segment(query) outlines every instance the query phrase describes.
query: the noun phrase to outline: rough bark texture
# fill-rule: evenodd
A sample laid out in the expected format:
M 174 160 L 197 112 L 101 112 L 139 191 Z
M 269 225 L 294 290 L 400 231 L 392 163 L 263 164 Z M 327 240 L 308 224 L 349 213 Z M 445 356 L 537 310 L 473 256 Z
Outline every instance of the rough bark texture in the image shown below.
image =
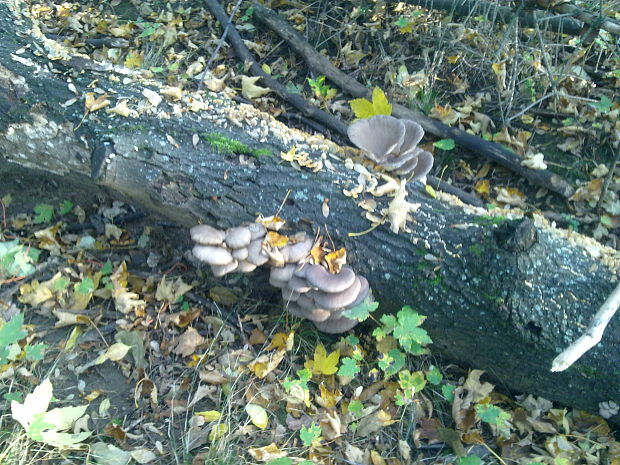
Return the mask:
M 617 398 L 620 381 L 620 325 L 618 319 L 613 320 L 601 343 L 565 373 L 549 373 L 551 359 L 580 333 L 616 283 L 617 262 L 613 251 L 529 219 L 510 219 L 450 203 L 447 197 L 435 201 L 422 192 L 411 192 L 408 200 L 422 203 L 407 233 L 393 234 L 387 224 L 359 237 L 347 237 L 349 232 L 366 230 L 369 225 L 356 201 L 342 194 L 343 188 L 356 185 L 357 173 L 346 168 L 338 156 L 344 152 L 319 138 L 288 129 L 267 116 L 213 95 L 205 95 L 201 111 L 191 111 L 201 96 L 163 103 L 135 118 L 125 118 L 100 110 L 83 119 L 83 98 L 66 107 L 59 105 L 75 97 L 66 84 L 70 75 L 80 94 L 90 91 L 87 85 L 97 78 L 115 106 L 120 96 L 130 99 L 132 107 L 145 100 L 141 93 L 144 85 L 137 80 L 120 85 L 116 71 L 97 72 L 98 65 L 74 59 L 71 64 L 32 54 L 36 40 L 25 34 L 27 22 L 15 22 L 4 3 L 0 8 L 0 183 L 17 165 L 60 175 L 69 182 L 85 185 L 99 184 L 114 193 L 188 226 L 201 221 L 225 228 L 255 218 L 256 213 L 274 214 L 290 189 L 290 193 L 281 213 L 294 230 L 327 224 L 332 238 L 348 248 L 351 265 L 369 280 L 383 311 L 390 312 L 407 303 L 429 318 L 425 324 L 435 343 L 433 349 L 456 361 L 485 370 L 512 390 L 530 392 L 568 404 L 596 411 L 598 402 Z M 253 148 L 269 148 L 274 156 L 260 156 L 250 164 L 240 163 L 240 156 L 219 154 L 206 140 L 207 134 L 219 134 L 243 141 Z M 278 156 L 294 144 L 314 158 L 325 157 L 326 166 L 318 173 L 295 169 Z M 321 203 L 328 197 L 332 215 L 326 220 L 321 213 Z M 30 50 L 14 55 L 29 41 L 33 42 Z M 390 198 L 377 200 L 384 207 Z

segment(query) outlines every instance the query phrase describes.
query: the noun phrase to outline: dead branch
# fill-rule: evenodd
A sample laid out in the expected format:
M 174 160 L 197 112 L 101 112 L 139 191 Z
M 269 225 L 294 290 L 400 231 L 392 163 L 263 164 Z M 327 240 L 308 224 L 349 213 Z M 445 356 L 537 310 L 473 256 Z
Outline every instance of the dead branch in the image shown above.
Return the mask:
M 523 11 L 516 13 L 511 7 L 499 6 L 502 2 L 490 2 L 482 0 L 406 0 L 407 4 L 419 6 L 428 9 L 434 9 L 441 10 L 452 13 L 455 18 L 460 18 L 470 16 L 478 16 L 482 15 L 492 21 L 498 21 L 507 25 L 511 21 L 516 14 L 521 27 L 532 28 L 537 24 L 537 15 L 539 24 L 547 30 L 557 33 L 573 35 L 580 35 L 582 28 L 582 24 L 578 21 L 570 17 L 551 15 L 546 11 L 542 10 L 532 11 Z M 394 0 L 388 3 L 397 3 Z
M 547 170 L 532 170 L 521 165 L 522 159 L 512 152 L 495 143 L 489 142 L 458 129 L 446 125 L 421 113 L 398 104 L 393 104 L 393 115 L 405 119 L 411 119 L 417 121 L 426 131 L 440 138 L 453 138 L 455 142 L 471 151 L 499 164 L 524 177 L 533 183 L 544 187 L 568 198 L 573 194 L 574 190 L 570 184 L 559 176 Z M 301 55 L 311 69 L 317 74 L 324 75 L 342 89 L 356 97 L 370 98 L 371 91 L 365 86 L 336 67 L 324 56 L 320 54 L 291 26 L 276 13 L 264 6 L 254 2 L 254 14 L 257 19 L 274 31 L 290 45 L 295 51 Z
M 620 283 L 619 283 L 595 315 L 585 333 L 575 341 L 553 360 L 551 369 L 552 373 L 566 370 L 586 352 L 600 342 L 606 327 L 620 305 Z

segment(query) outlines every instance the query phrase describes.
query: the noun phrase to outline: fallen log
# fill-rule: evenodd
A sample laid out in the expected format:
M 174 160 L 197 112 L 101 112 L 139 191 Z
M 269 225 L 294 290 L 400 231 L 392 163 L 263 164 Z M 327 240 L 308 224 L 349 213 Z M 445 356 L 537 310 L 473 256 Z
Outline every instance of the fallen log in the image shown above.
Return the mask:
M 620 344 L 620 322 L 613 318 L 601 343 L 563 373 L 550 373 L 551 360 L 578 335 L 615 286 L 619 263 L 616 252 L 577 234 L 555 228 L 539 217 L 526 218 L 518 212 L 490 212 L 464 205 L 447 194 L 432 198 L 417 186 L 410 186 L 408 201 L 421 204 L 404 228 L 395 234 L 386 222 L 364 235 L 348 236 L 371 226 L 359 201 L 372 199 L 377 202 L 376 217 L 394 198 L 360 193 L 357 198 L 344 195 L 358 186 L 359 166 L 345 160 L 356 154 L 319 137 L 293 130 L 248 105 L 239 105 L 221 94 L 183 92 L 179 100 L 156 98 L 169 93 L 161 83 L 141 79 L 138 73 L 88 61 L 67 83 L 76 56 L 48 58 L 51 50 L 58 54 L 58 44 L 49 43 L 30 26 L 28 17 L 16 22 L 6 4 L 0 4 L 0 139 L 0 190 L 9 176 L 27 171 L 38 177 L 59 177 L 64 185 L 105 189 L 110 193 L 188 227 L 200 221 L 223 228 L 254 219 L 257 214 L 273 215 L 284 201 L 280 215 L 288 220 L 289 231 L 310 230 L 327 225 L 332 240 L 347 248 L 350 266 L 369 280 L 383 312 L 393 312 L 406 303 L 428 317 L 425 326 L 434 340 L 433 350 L 457 362 L 486 370 L 509 389 L 533 393 L 567 404 L 595 411 L 599 402 L 618 399 Z M 110 104 L 85 115 L 84 103 L 90 92 L 109 100 Z M 131 110 L 125 117 L 110 111 L 121 101 Z M 296 147 L 293 163 L 281 159 L 281 152 L 292 154 L 291 147 Z M 331 214 L 325 219 L 321 206 L 328 198 Z M 33 53 L 28 47 L 33 41 L 42 53 Z

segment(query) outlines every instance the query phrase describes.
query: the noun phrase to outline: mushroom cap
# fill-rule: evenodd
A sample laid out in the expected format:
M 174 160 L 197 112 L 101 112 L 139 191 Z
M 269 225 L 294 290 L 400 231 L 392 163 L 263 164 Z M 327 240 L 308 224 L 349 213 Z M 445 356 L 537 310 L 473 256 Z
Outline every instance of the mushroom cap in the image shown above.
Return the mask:
M 290 280 L 294 273 L 297 265 L 292 264 L 288 264 L 282 267 L 272 267 L 270 274 L 270 282 L 273 278 L 274 281 L 287 283 Z
M 412 179 L 412 181 L 418 180 L 424 177 L 429 173 L 432 168 L 434 161 L 433 157 L 428 151 L 423 151 L 417 156 L 418 160 L 417 164 L 414 168 L 414 176 Z
M 248 227 L 240 226 L 238 227 L 229 228 L 226 232 L 225 240 L 228 247 L 235 249 L 246 247 L 250 244 L 251 240 L 251 233 Z
M 215 277 L 221 277 L 227 274 L 236 270 L 239 263 L 235 260 L 225 265 L 211 265 L 211 269 Z
M 321 322 L 325 321 L 330 318 L 331 312 L 325 309 L 318 308 L 314 308 L 309 310 L 301 308 L 304 312 L 307 319 L 315 322 Z
M 388 155 L 392 153 L 402 145 L 405 135 L 405 126 L 399 119 L 385 115 L 376 115 L 370 118 L 358 120 L 352 123 L 349 127 L 347 132 L 350 139 L 357 147 L 367 152 L 368 157 L 377 163 L 381 164 Z
M 361 287 L 361 280 L 355 276 L 353 284 L 344 291 L 336 293 L 330 293 L 319 291 L 313 291 L 311 294 L 317 306 L 329 310 L 334 310 L 346 307 L 354 302 L 357 298 Z
M 252 271 L 256 269 L 257 266 L 245 260 L 240 260 L 238 264 L 238 270 L 241 272 L 247 273 Z
M 313 298 L 307 294 L 301 294 L 297 300 L 297 304 L 302 308 L 308 310 L 310 310 L 317 307 L 316 303 L 315 303 Z
M 313 289 L 311 285 L 305 279 L 297 277 L 298 276 L 293 275 L 288 282 L 288 287 L 300 293 L 306 293 Z
M 203 245 L 196 245 L 192 250 L 193 255 L 200 260 L 211 265 L 221 266 L 222 265 L 226 265 L 230 263 L 234 260 L 230 252 L 226 249 L 222 247 Z
M 260 266 L 264 264 L 269 260 L 268 256 L 262 248 L 262 239 L 256 239 L 251 242 L 248 246 L 248 254 L 247 261 L 257 266 Z
M 336 293 L 341 292 L 349 288 L 355 282 L 355 274 L 351 268 L 345 265 L 341 269 L 339 273 L 335 274 L 331 274 L 323 267 L 319 265 L 306 265 L 308 269 L 306 273 L 306 279 L 311 285 L 326 293 Z
M 292 245 L 288 245 L 283 248 L 287 250 L 287 263 L 298 263 L 307 256 L 310 252 L 314 243 L 313 239 L 308 238 L 302 241 Z
M 281 293 L 282 291 L 282 296 L 284 301 L 286 302 L 293 301 L 297 301 L 300 296 L 300 293 L 294 290 L 287 287 L 283 287 Z
M 291 302 L 286 305 L 287 310 L 290 314 L 299 318 L 306 318 L 306 315 L 305 311 L 294 302 Z
M 366 278 L 358 275 L 358 278 L 360 282 L 360 289 L 356 298 L 355 301 L 348 305 L 347 308 L 352 308 L 362 303 L 369 294 L 370 290 L 369 284 Z
M 410 120 L 401 120 L 405 127 L 405 135 L 402 142 L 401 146 L 396 151 L 402 156 L 406 155 L 414 150 L 417 146 L 421 140 L 424 134 L 424 131 L 420 124 L 414 121 Z
M 242 247 L 244 248 L 233 249 L 231 253 L 234 258 L 238 260 L 244 260 L 248 257 L 249 253 L 247 247 Z
M 333 319 L 331 318 L 322 322 L 314 322 L 315 326 L 321 331 L 330 334 L 336 334 L 348 331 L 358 324 L 358 320 L 351 319 L 344 317 Z
M 190 234 L 192 241 L 198 244 L 205 245 L 219 245 L 224 241 L 225 237 L 225 232 L 223 231 L 208 225 L 203 224 L 201 225 L 196 225 L 190 229 Z
M 247 225 L 247 227 L 250 232 L 251 236 L 251 240 L 255 240 L 259 238 L 263 238 L 266 234 L 267 231 L 264 225 L 260 223 L 255 222 Z

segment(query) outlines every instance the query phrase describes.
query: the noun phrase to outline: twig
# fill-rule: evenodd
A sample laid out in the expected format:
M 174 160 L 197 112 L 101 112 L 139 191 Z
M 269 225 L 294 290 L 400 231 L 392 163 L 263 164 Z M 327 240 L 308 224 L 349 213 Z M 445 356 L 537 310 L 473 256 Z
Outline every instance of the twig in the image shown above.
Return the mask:
M 616 287 L 594 316 L 589 326 L 583 335 L 576 340 L 554 359 L 552 363 L 551 371 L 554 372 L 564 371 L 582 356 L 586 352 L 600 342 L 605 329 L 609 322 L 620 306 L 620 282 Z
M 425 131 L 442 138 L 453 138 L 456 143 L 497 163 L 521 175 L 535 184 L 540 185 L 565 197 L 570 197 L 574 192 L 573 187 L 565 180 L 559 176 L 547 170 L 532 170 L 521 165 L 522 158 L 498 144 L 486 141 L 456 128 L 450 127 L 421 113 L 410 109 L 398 104 L 393 104 L 393 115 L 400 118 L 415 120 L 422 126 Z M 311 70 L 320 75 L 324 75 L 345 91 L 356 97 L 370 98 L 371 91 L 365 86 L 333 65 L 326 57 L 318 53 L 291 25 L 265 6 L 254 1 L 254 14 L 256 18 L 286 40 L 293 49 L 302 56 Z
M 620 147 L 616 152 L 614 159 L 605 179 L 595 210 L 600 214 L 601 206 L 614 174 L 615 169 L 618 162 L 620 158 Z
M 234 26 L 230 21 L 223 8 L 217 0 L 205 0 L 207 7 L 220 23 L 223 27 L 230 26 L 227 36 L 227 39 L 231 44 L 240 60 L 245 63 L 250 65 L 250 70 L 253 75 L 260 76 L 263 82 L 281 98 L 287 101 L 306 116 L 314 119 L 325 125 L 334 129 L 343 134 L 346 134 L 347 127 L 343 122 L 331 115 L 309 104 L 299 95 L 289 93 L 284 85 L 263 71 L 256 61 L 252 54 L 245 45 L 240 35 Z

